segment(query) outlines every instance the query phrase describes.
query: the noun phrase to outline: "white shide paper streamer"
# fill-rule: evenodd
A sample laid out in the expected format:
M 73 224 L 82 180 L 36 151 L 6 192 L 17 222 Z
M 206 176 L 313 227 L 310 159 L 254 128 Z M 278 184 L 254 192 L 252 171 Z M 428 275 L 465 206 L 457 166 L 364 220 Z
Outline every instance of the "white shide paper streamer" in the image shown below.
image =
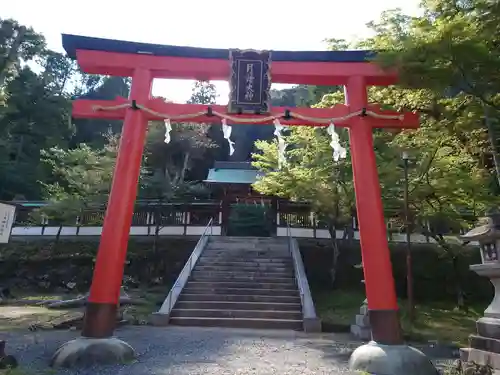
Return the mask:
M 345 159 L 347 155 L 347 152 L 345 148 L 340 144 L 340 140 L 339 136 L 336 132 L 335 129 L 335 125 L 331 122 L 327 129 L 328 134 L 331 136 L 331 140 L 330 145 L 332 147 L 333 151 L 333 159 L 336 163 L 340 159 Z
M 286 144 L 282 132 L 285 128 L 280 122 L 278 118 L 274 120 L 275 129 L 274 134 L 277 138 L 278 142 L 278 167 L 281 168 L 286 162 L 286 158 L 285 154 Z
M 170 134 L 172 130 L 170 119 L 166 119 L 164 120 L 165 128 L 165 137 L 164 141 L 166 144 L 170 143 L 171 139 L 171 134 Z
M 225 139 L 228 141 L 229 145 L 229 155 L 233 155 L 234 151 L 235 151 L 234 146 L 235 142 L 233 142 L 230 138 L 232 130 L 232 127 L 228 125 L 226 119 L 222 119 L 222 127 L 224 138 Z

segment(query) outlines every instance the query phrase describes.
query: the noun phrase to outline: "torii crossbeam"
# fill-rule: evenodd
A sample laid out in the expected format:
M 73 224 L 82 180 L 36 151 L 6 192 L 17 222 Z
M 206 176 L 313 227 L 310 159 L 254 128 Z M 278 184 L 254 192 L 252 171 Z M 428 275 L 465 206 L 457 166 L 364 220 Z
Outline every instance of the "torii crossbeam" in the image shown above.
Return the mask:
M 151 97 L 153 78 L 228 80 L 230 73 L 227 50 L 166 46 L 101 39 L 63 34 L 63 44 L 69 56 L 76 58 L 82 70 L 88 73 L 132 77 L 132 82 L 129 99 L 117 98 L 111 101 L 76 100 L 73 104 L 73 117 L 124 120 L 119 150 L 87 307 L 82 335 L 91 338 L 107 338 L 113 335 L 129 235 L 148 121 L 164 119 L 133 106 L 120 106 L 127 102 L 160 113 L 175 116 L 190 113 L 200 112 L 199 117 L 191 118 L 190 122 L 215 122 L 204 105 L 167 103 Z M 400 113 L 381 110 L 379 106 L 368 104 L 367 85 L 387 86 L 397 82 L 397 74 L 393 71 L 384 71 L 367 60 L 375 54 L 369 51 L 296 52 L 273 51 L 271 69 L 272 82 L 317 85 L 345 85 L 346 102 L 327 109 L 293 108 L 293 112 L 305 116 L 329 119 L 369 110 L 386 118 L 359 115 L 334 123 L 349 129 L 350 144 L 366 289 L 373 340 L 383 344 L 400 344 L 402 340 L 399 323 L 396 297 L 372 136 L 372 128 L 418 128 L 418 116 L 414 113 Z M 281 124 L 316 126 L 321 124 L 284 116 L 288 108 L 270 108 L 273 115 L 282 115 Z M 226 113 L 226 106 L 213 106 L 214 111 Z M 97 108 L 118 106 L 117 110 L 95 110 Z M 244 114 L 244 118 L 260 118 L 263 116 Z M 395 115 L 390 120 L 386 115 Z

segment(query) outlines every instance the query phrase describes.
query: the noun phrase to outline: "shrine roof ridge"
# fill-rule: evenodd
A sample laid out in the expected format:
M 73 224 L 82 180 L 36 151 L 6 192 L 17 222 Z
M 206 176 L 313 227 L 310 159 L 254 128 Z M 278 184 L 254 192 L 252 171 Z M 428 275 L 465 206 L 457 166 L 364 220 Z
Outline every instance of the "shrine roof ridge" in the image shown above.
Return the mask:
M 65 50 L 69 57 L 76 59 L 76 50 L 88 50 L 120 53 L 191 58 L 214 59 L 229 59 L 229 49 L 220 49 L 165 45 L 144 43 L 92 37 L 68 34 L 62 34 L 62 42 Z M 365 50 L 347 50 L 343 51 L 272 51 L 272 61 L 303 62 L 355 62 L 359 63 L 366 62 L 375 57 L 377 51 Z

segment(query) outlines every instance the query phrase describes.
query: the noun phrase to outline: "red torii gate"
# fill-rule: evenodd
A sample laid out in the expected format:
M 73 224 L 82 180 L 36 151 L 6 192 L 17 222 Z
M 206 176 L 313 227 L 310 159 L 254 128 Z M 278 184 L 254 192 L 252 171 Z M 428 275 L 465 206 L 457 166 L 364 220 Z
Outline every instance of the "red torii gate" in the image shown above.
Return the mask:
M 79 118 L 124 119 L 120 145 L 88 302 L 82 336 L 93 338 L 108 338 L 113 334 L 134 205 L 148 121 L 165 118 L 152 114 L 156 112 L 176 116 L 200 112 L 199 116 L 188 119 L 192 122 L 214 122 L 206 105 L 166 103 L 162 100 L 150 98 L 153 78 L 212 80 L 228 80 L 230 72 L 229 51 L 223 50 L 167 46 L 101 39 L 63 34 L 63 45 L 70 57 L 76 58 L 83 71 L 94 74 L 133 77 L 129 99 L 117 98 L 113 101 L 76 100 L 73 104 L 73 116 Z M 418 127 L 418 115 L 414 113 L 400 113 L 392 111 L 382 111 L 379 106 L 368 105 L 367 86 L 374 85 L 387 86 L 397 82 L 397 72 L 383 70 L 368 60 L 374 53 L 369 51 L 289 52 L 272 51 L 271 77 L 273 82 L 315 85 L 345 85 L 346 104 L 339 104 L 327 109 L 293 108 L 294 113 L 304 116 L 328 119 L 341 117 L 354 113 L 362 114 L 334 124 L 349 129 L 350 144 L 367 297 L 373 340 L 383 344 L 400 344 L 402 340 L 399 323 L 396 297 L 385 224 L 376 162 L 373 147 L 372 128 L 389 128 L 398 129 Z M 271 108 L 271 113 L 283 116 L 280 122 L 285 125 L 301 125 L 316 126 L 320 124 L 285 116 L 287 108 Z M 226 106 L 211 106 L 214 112 L 227 113 Z M 368 110 L 387 118 L 370 117 L 365 115 Z M 259 115 L 241 115 L 242 118 L 263 118 Z M 99 108 L 116 106 L 115 110 L 95 110 Z

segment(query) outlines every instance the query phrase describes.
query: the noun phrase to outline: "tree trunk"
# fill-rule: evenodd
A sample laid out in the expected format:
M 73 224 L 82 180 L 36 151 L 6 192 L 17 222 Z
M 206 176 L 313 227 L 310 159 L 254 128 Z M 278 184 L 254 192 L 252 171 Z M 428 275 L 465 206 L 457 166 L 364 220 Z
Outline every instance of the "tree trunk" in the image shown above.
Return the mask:
M 442 235 L 437 234 L 433 233 L 424 227 L 420 227 L 420 232 L 425 235 L 429 237 L 434 239 L 437 243 L 444 251 L 447 256 L 451 259 L 452 264 L 452 268 L 453 278 L 457 304 L 458 309 L 467 310 L 464 297 L 461 274 L 460 275 L 459 259 L 451 247 L 446 241 Z
M 456 297 L 457 301 L 457 307 L 461 310 L 467 311 L 468 309 L 465 303 L 463 287 L 462 286 L 461 276 L 459 264 L 459 260 L 458 256 L 453 256 L 452 261 L 453 274 L 454 280 Z
M 190 157 L 190 153 L 188 152 L 187 152 L 184 157 L 183 166 L 178 180 L 177 183 L 184 182 L 185 176 L 188 166 Z
M 63 225 L 60 225 L 58 229 L 58 231 L 55 238 L 53 249 L 56 250 L 58 249 L 60 238 L 63 227 Z
M 152 272 L 155 277 L 159 276 L 160 272 L 159 271 L 161 268 L 161 264 L 159 254 L 158 244 L 159 236 L 159 232 L 161 228 L 161 216 L 158 211 L 158 208 L 156 207 L 154 212 L 155 220 L 155 230 L 153 244 L 153 255 L 154 259 L 153 266 L 153 272 Z M 160 265 L 160 267 L 155 267 L 155 265 Z
M 63 225 L 60 225 L 58 229 L 58 231 L 56 235 L 56 240 L 55 238 L 56 245 L 59 242 L 61 233 L 63 228 Z
M 14 162 L 17 167 L 19 160 L 20 156 L 22 152 L 24 144 L 24 136 L 25 135 L 21 134 L 16 153 Z
M 330 271 L 330 279 L 332 288 L 334 287 L 336 279 L 337 273 L 337 269 L 338 259 L 340 252 L 336 235 L 336 228 L 334 222 L 330 221 L 328 223 L 328 228 L 330 235 L 331 239 L 332 255 Z
M 500 141 L 496 137 L 498 133 L 500 136 L 500 131 L 496 131 L 495 127 L 489 115 L 489 109 L 487 105 L 483 103 L 483 108 L 489 141 L 491 145 L 493 156 L 494 166 L 495 164 L 496 175 L 499 187 L 500 187 L 500 158 L 498 146 Z
M 26 28 L 22 25 L 18 30 L 16 37 L 10 48 L 2 66 L 0 66 L 0 88 L 4 85 L 7 75 L 9 69 L 12 63 L 18 59 L 19 55 L 19 50 L 23 41 L 26 32 Z

